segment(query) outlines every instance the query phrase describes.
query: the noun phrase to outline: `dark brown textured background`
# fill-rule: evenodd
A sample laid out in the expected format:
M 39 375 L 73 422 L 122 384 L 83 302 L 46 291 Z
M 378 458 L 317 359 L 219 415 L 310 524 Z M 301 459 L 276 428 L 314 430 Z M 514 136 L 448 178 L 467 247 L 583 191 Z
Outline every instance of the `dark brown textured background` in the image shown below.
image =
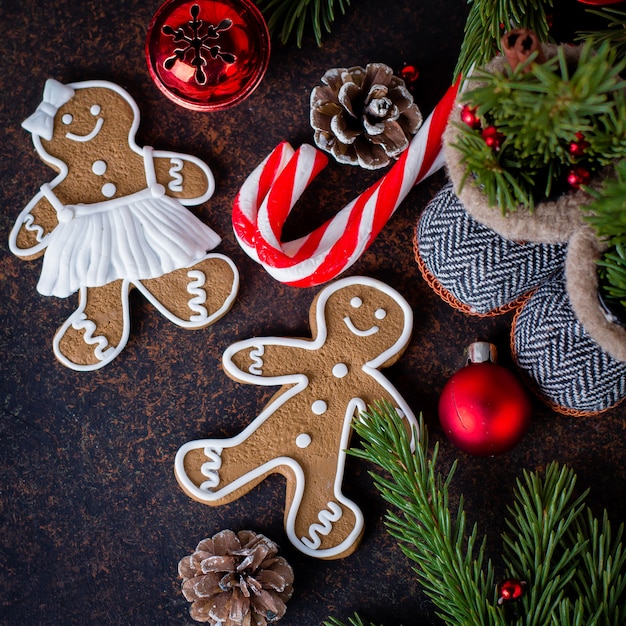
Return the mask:
M 191 552 L 199 540 L 225 528 L 256 530 L 276 540 L 296 571 L 295 592 L 281 625 L 317 626 L 330 614 L 346 619 L 357 609 L 366 619 L 389 626 L 437 623 L 434 609 L 422 593 L 408 561 L 382 527 L 385 506 L 373 488 L 366 463 L 349 460 L 344 489 L 366 512 L 366 532 L 359 550 L 344 561 L 316 561 L 292 549 L 283 532 L 284 478 L 272 477 L 239 501 L 217 509 L 198 504 L 182 493 L 173 476 L 173 458 L 179 446 L 192 438 L 234 436 L 257 415 L 274 390 L 234 383 L 221 371 L 220 356 L 229 343 L 257 335 L 308 335 L 308 306 L 319 289 L 296 289 L 279 284 L 244 254 L 234 239 L 230 222 L 231 202 L 245 178 L 279 141 L 313 142 L 309 123 L 309 94 L 327 68 L 381 61 L 397 69 L 409 61 L 421 70 L 414 97 L 426 116 L 450 84 L 468 8 L 464 0 L 398 0 L 394 2 L 354 0 L 346 16 L 339 18 L 320 49 L 307 37 L 300 49 L 275 43 L 267 76 L 252 97 L 233 109 L 211 114 L 186 111 L 164 98 L 149 79 L 143 49 L 147 26 L 160 1 L 0 0 L 0 387 L 0 624 L 189 624 L 188 604 L 179 592 L 177 560 Z M 241 273 L 241 292 L 228 316 L 207 330 L 185 331 L 168 322 L 135 293 L 132 297 L 132 332 L 127 347 L 111 365 L 92 373 L 76 373 L 57 364 L 52 351 L 52 335 L 76 306 L 76 299 L 42 298 L 35 290 L 42 261 L 25 262 L 9 254 L 7 236 L 21 209 L 54 173 L 39 160 L 20 123 L 36 109 L 48 76 L 64 82 L 104 78 L 123 85 L 137 101 L 143 115 L 137 142 L 198 155 L 215 170 L 217 193 L 195 212 L 225 238 L 218 250 L 234 259 Z M 506 456 L 484 459 L 461 454 L 443 438 L 434 409 L 443 384 L 461 364 L 463 348 L 478 337 L 496 343 L 504 365 L 510 365 L 508 342 L 510 316 L 483 320 L 466 316 L 444 305 L 421 279 L 412 252 L 413 227 L 421 210 L 446 179 L 441 171 L 411 192 L 377 240 L 348 273 L 368 275 L 387 281 L 408 299 L 415 311 L 414 337 L 406 354 L 387 374 L 416 412 L 423 412 L 433 440 L 440 440 L 442 468 L 460 458 L 452 496 L 464 493 L 469 520 L 489 534 L 489 556 L 497 558 L 504 516 L 513 483 L 523 468 L 540 469 L 553 459 L 568 464 L 578 473 L 580 488 L 591 488 L 590 503 L 599 514 L 604 506 L 615 523 L 626 519 L 625 407 L 591 420 L 556 416 L 535 400 L 532 427 L 522 443 Z M 286 235 L 300 235 L 333 214 L 382 175 L 331 163 L 302 198 Z M 565 38 L 582 18 L 578 5 L 572 0 L 557 4 L 554 26 Z

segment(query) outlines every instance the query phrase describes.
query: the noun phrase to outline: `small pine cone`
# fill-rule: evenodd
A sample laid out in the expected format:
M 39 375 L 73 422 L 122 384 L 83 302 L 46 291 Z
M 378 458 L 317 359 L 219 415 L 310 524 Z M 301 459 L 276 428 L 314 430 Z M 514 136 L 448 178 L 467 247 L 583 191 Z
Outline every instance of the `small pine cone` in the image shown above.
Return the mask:
M 409 137 L 416 132 L 423 120 L 422 116 L 403 80 L 393 74 L 392 68 L 380 63 L 370 63 L 366 67 L 338 68 L 328 70 L 321 79 L 323 84 L 314 88 L 311 93 L 310 106 L 310 122 L 315 132 L 314 137 L 316 145 L 321 149 L 332 154 L 339 163 L 357 164 L 366 169 L 374 170 L 388 165 L 392 159 L 396 159 L 409 146 Z
M 293 570 L 283 557 L 277 556 L 278 546 L 262 534 L 257 534 L 251 531 L 241 531 L 236 534 L 230 530 L 224 530 L 210 538 L 200 541 L 194 553 L 181 559 L 178 566 L 179 575 L 183 578 L 182 592 L 186 599 L 191 602 L 190 615 L 196 621 L 209 623 L 213 626 L 265 626 L 281 619 L 286 612 L 286 604 L 293 592 Z

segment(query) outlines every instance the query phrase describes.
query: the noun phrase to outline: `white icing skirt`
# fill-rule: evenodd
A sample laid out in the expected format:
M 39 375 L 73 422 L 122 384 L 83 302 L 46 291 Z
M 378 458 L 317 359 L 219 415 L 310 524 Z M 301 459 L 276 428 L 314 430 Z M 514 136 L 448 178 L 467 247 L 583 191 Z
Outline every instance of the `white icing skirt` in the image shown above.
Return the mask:
M 118 279 L 140 280 L 158 277 L 175 270 L 191 265 L 220 243 L 220 237 L 176 200 L 165 195 L 155 196 L 148 188 L 130 196 L 93 204 L 68 205 L 59 216 L 61 220 L 49 236 L 41 274 L 37 289 L 41 294 L 67 297 L 82 286 L 91 287 L 102 286 Z

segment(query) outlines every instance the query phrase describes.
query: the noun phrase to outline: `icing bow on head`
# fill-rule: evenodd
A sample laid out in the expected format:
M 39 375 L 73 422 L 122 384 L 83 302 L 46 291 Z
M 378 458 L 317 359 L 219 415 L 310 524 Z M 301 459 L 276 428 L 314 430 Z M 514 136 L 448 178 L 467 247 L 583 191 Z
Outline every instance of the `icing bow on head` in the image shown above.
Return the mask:
M 22 127 L 26 130 L 47 140 L 51 139 L 53 134 L 54 118 L 59 108 L 70 100 L 74 95 L 74 89 L 53 79 L 48 79 L 45 84 L 42 102 L 39 104 L 35 112 L 22 123 Z

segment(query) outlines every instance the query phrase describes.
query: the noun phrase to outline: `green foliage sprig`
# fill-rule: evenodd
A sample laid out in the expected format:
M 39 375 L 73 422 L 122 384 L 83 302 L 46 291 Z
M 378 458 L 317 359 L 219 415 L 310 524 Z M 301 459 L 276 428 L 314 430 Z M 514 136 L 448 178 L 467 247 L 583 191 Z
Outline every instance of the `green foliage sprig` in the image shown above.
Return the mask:
M 586 492 L 576 496 L 576 476 L 572 470 L 553 462 L 542 473 L 525 471 L 516 483 L 503 537 L 504 578 L 514 577 L 526 582 L 526 591 L 517 602 L 519 610 L 514 614 L 498 604 L 494 570 L 490 561 L 485 562 L 485 538 L 479 540 L 476 524 L 468 531 L 462 496 L 455 514 L 449 509 L 449 490 L 456 467 L 456 461 L 445 478 L 437 469 L 438 444 L 430 454 L 426 427 L 420 418 L 418 441 L 413 452 L 405 422 L 388 402 L 382 402 L 370 407 L 353 425 L 363 441 L 363 447 L 349 452 L 373 463 L 386 474 L 370 472 L 375 485 L 385 501 L 393 507 L 386 515 L 386 530 L 397 539 L 404 554 L 416 564 L 413 570 L 436 607 L 443 622 L 451 626 L 481 625 L 487 626 L 616 626 L 626 623 L 626 555 L 622 542 L 623 524 L 613 536 L 607 513 L 597 520 L 585 503 Z M 357 616 L 349 621 L 352 626 L 364 626 Z M 334 617 L 326 626 L 343 626 Z
M 256 0 L 257 5 L 267 17 L 267 24 L 271 36 L 277 36 L 283 44 L 287 43 L 295 32 L 296 44 L 300 48 L 307 24 L 311 26 L 318 46 L 322 44 L 323 31 L 330 34 L 332 22 L 336 19 L 337 13 L 345 14 L 347 8 L 350 4 L 350 0 Z
M 626 82 L 619 75 L 626 67 L 626 59 L 617 59 L 615 52 L 607 43 L 595 51 L 589 43 L 581 47 L 580 56 L 575 68 L 569 67 L 564 47 L 558 47 L 558 54 L 544 63 L 534 63 L 534 58 L 512 70 L 506 65 L 502 72 L 479 69 L 469 78 L 470 88 L 464 93 L 464 101 L 474 109 L 480 120 L 479 129 L 457 122 L 458 136 L 454 147 L 458 149 L 468 169 L 463 185 L 469 176 L 482 188 L 492 206 L 499 205 L 504 213 L 520 206 L 532 211 L 536 200 L 542 200 L 565 188 L 568 171 L 574 166 L 583 166 L 592 173 L 626 155 L 626 98 L 625 94 Z M 485 143 L 482 132 L 486 127 L 494 127 L 501 136 L 499 148 L 493 149 Z M 582 155 L 571 154 L 570 145 L 578 140 L 581 132 L 586 146 Z
M 606 20 L 606 28 L 592 31 L 581 31 L 577 34 L 581 40 L 589 42 L 596 46 L 598 46 L 606 42 L 610 44 L 618 56 L 626 56 L 626 11 L 608 7 L 601 7 L 603 8 L 588 11 L 589 13 L 600 17 Z
M 597 191 L 590 190 L 594 198 L 591 203 L 586 209 L 587 213 L 586 219 L 594 228 L 598 236 L 605 241 L 608 247 L 606 251 L 598 261 L 600 272 L 600 284 L 604 294 L 608 300 L 617 303 L 626 310 L 626 158 L 620 161 L 616 167 L 616 178 L 605 181 L 601 189 Z
M 547 13 L 553 6 L 553 0 L 467 0 L 471 7 L 465 26 L 464 37 L 454 73 L 454 80 L 460 75 L 467 76 L 472 67 L 479 67 L 485 64 L 499 52 L 500 40 L 505 32 L 518 28 L 527 28 L 535 32 L 541 41 L 549 41 L 549 29 Z

